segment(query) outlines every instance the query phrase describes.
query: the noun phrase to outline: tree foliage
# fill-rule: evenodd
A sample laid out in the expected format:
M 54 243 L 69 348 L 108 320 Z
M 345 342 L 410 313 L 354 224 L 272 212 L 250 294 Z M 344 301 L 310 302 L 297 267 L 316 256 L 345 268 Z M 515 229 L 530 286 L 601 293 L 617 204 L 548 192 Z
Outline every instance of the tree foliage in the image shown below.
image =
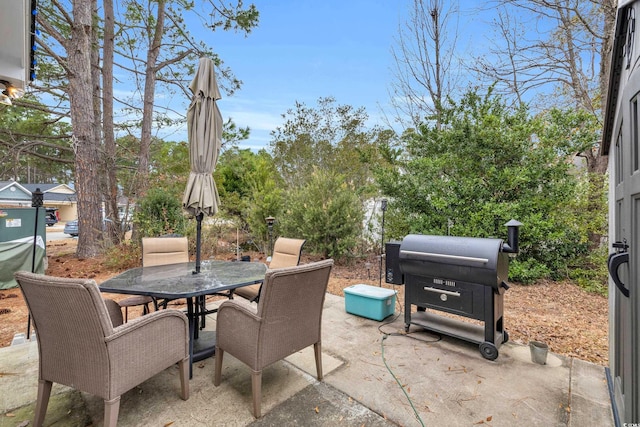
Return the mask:
M 74 161 L 72 148 L 69 143 L 70 127 L 68 123 L 58 121 L 49 113 L 32 97 L 28 95 L 20 100 L 19 105 L 8 106 L 0 105 L 0 178 L 5 180 L 10 178 L 18 182 L 29 183 L 37 182 L 43 183 L 68 182 L 70 177 L 70 166 Z
M 134 225 L 138 230 L 140 238 L 145 237 L 155 237 L 170 234 L 177 234 L 184 235 L 186 231 L 187 222 L 182 210 L 181 199 L 174 194 L 169 193 L 163 189 L 159 188 L 152 188 L 147 195 L 139 201 L 139 208 L 134 215 Z
M 593 142 L 584 121 L 588 115 L 554 110 L 540 117 L 531 117 L 526 106 L 510 110 L 501 99 L 490 92 L 484 96 L 470 90 L 460 101 L 442 112 L 442 130 L 430 125 L 422 125 L 417 132 L 405 134 L 406 150 L 392 159 L 391 166 L 378 170 L 378 181 L 384 193 L 391 197 L 388 219 L 390 237 L 400 238 L 410 233 L 506 238 L 505 223 L 512 218 L 522 221 L 520 252 L 515 264 L 527 265 L 527 269 L 512 268 L 514 279 L 529 280 L 544 276 L 563 273 L 567 265 L 587 250 L 586 231 L 576 221 L 576 212 L 571 210 L 567 202 L 576 199 L 577 178 L 571 160 L 574 153 L 586 144 Z M 533 277 L 523 277 L 524 270 L 535 272 Z
M 316 168 L 307 179 L 306 184 L 298 188 L 290 189 L 283 209 L 283 214 L 280 220 L 280 230 L 285 236 L 303 238 L 307 240 L 305 246 L 310 252 L 319 253 L 326 257 L 341 258 L 350 253 L 356 246 L 361 233 L 363 214 L 363 208 L 357 196 L 352 190 L 343 175 L 335 174 L 328 170 Z
M 379 147 L 393 139 L 395 135 L 392 131 L 367 127 L 368 116 L 363 108 L 356 109 L 351 106 L 337 104 L 333 97 L 319 98 L 317 107 L 309 107 L 297 101 L 295 108 L 287 111 L 284 124 L 272 132 L 271 146 L 274 163 L 284 183 L 284 205 L 282 209 L 285 213 L 281 224 L 283 232 L 298 236 L 304 235 L 310 242 L 309 248 L 314 247 L 320 252 L 337 257 L 347 255 L 355 246 L 354 236 L 361 236 L 365 202 L 377 194 L 372 169 L 381 159 Z M 329 224 L 328 218 L 338 221 L 354 221 L 349 224 Z
M 213 31 L 218 29 L 248 33 L 257 25 L 259 15 L 254 5 L 244 6 L 243 1 L 229 2 L 205 0 L 197 10 L 195 3 L 181 0 L 162 0 L 148 3 L 126 0 L 113 7 L 113 2 L 105 2 L 100 9 L 96 0 L 74 0 L 70 2 L 43 0 L 38 5 L 37 21 L 41 32 L 36 39 L 38 44 L 39 84 L 32 85 L 33 93 L 45 96 L 50 114 L 56 114 L 55 120 L 70 116 L 73 130 L 72 145 L 75 162 L 73 171 L 78 200 L 79 221 L 84 229 L 99 230 L 101 204 L 106 201 L 106 215 L 115 215 L 119 184 L 114 177 L 119 176 L 114 132 L 130 132 L 137 144 L 136 160 L 128 162 L 128 166 L 137 166 L 137 173 L 128 175 L 131 195 L 143 196 L 146 191 L 151 167 L 152 143 L 159 140 L 152 133 L 162 127 L 175 123 L 173 117 L 183 118 L 185 109 L 174 110 L 168 105 L 156 109 L 156 86 L 162 86 L 167 94 L 179 93 L 187 101 L 190 97 L 185 85 L 193 75 L 198 56 L 211 56 L 219 69 L 221 86 L 230 93 L 239 87 L 240 82 L 206 43 L 196 39 L 187 29 L 196 21 Z M 93 256 L 99 251 L 100 234 L 86 233 L 79 242 L 77 253 L 82 256 Z M 129 91 L 113 91 L 113 80 L 130 83 L 134 87 Z M 233 136 L 242 134 L 232 129 Z
M 247 149 L 240 149 L 234 147 L 224 151 L 221 155 L 214 175 L 218 188 L 221 200 L 221 209 L 224 215 L 235 219 L 242 228 L 248 229 L 259 247 L 264 248 L 268 238 L 265 219 L 270 216 L 279 217 L 282 204 L 282 181 L 275 168 L 272 157 L 265 150 L 255 153 Z
M 609 77 L 610 62 L 617 2 L 613 0 L 498 0 L 493 3 L 497 6 L 493 26 L 497 34 L 488 54 L 478 58 L 471 68 L 490 85 L 496 84 L 503 94 L 511 96 L 519 103 L 529 100 L 535 107 L 543 109 L 550 104 L 562 109 L 571 108 L 590 112 L 596 119 L 601 120 Z M 578 153 L 585 159 L 589 171 L 604 174 L 607 167 L 607 158 L 600 156 L 597 146 Z

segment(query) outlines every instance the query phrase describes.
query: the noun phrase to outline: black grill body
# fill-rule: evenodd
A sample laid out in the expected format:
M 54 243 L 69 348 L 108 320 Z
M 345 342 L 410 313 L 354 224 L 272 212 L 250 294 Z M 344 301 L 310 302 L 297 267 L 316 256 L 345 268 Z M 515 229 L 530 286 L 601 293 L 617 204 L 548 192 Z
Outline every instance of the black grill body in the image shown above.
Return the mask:
M 407 235 L 399 246 L 395 266 L 387 260 L 386 278 L 401 278 L 405 286 L 405 328 L 408 332 L 411 323 L 429 330 L 479 344 L 482 356 L 490 360 L 498 358 L 498 347 L 509 339 L 503 324 L 504 293 L 508 287 L 508 254 L 503 251 L 505 245 L 501 239 L 492 239 L 444 236 Z M 484 327 L 432 312 L 446 312 L 484 322 Z M 417 307 L 418 312 L 412 313 L 412 305 Z M 396 267 L 400 272 L 389 271 Z

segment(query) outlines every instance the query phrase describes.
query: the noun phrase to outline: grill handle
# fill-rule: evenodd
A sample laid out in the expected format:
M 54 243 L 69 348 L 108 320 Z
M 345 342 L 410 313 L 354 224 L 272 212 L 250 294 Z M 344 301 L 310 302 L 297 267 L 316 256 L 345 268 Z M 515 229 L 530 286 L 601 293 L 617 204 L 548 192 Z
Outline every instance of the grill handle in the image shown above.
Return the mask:
M 487 264 L 490 260 L 486 258 L 481 258 L 464 256 L 444 254 L 436 253 L 413 251 L 405 250 L 401 250 L 400 253 L 406 255 L 410 255 L 416 258 L 425 260 L 434 261 L 450 260 L 451 261 L 463 261 L 480 264 Z
M 430 292 L 441 294 L 443 294 L 451 296 L 460 297 L 460 293 L 458 292 L 451 291 L 434 288 L 426 286 L 427 287 L 423 287 L 424 290 Z

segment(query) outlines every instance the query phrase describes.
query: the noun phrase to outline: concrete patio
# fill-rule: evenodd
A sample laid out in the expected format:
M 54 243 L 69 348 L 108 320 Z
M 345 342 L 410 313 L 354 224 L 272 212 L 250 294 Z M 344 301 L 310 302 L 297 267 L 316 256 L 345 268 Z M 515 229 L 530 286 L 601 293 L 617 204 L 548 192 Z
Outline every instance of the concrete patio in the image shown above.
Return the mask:
M 249 369 L 229 355 L 225 355 L 222 382 L 218 388 L 213 385 L 214 358 L 195 363 L 190 399 L 183 402 L 179 397 L 179 381 L 176 367 L 170 368 L 122 396 L 119 426 L 195 426 L 232 425 L 279 426 L 296 425 L 307 426 L 340 425 L 348 426 L 423 425 L 471 426 L 478 425 L 503 426 L 614 426 L 604 367 L 576 359 L 549 354 L 546 365 L 533 364 L 528 347 L 509 342 L 502 346 L 497 361 L 488 361 L 482 357 L 476 345 L 446 337 L 442 338 L 413 326 L 408 335 L 404 335 L 404 322 L 397 305 L 395 315 L 379 322 L 347 314 L 344 307 L 344 298 L 327 294 L 323 319 L 323 382 L 316 381 L 312 347 L 267 368 L 263 374 L 262 418 L 256 421 L 251 414 L 251 382 Z M 0 427 L 31 425 L 37 388 L 37 344 L 32 342 L 0 349 Z M 55 384 L 45 422 L 45 426 L 75 426 L 102 425 L 103 402 L 99 399 Z M 215 328 L 214 316 L 206 326 Z

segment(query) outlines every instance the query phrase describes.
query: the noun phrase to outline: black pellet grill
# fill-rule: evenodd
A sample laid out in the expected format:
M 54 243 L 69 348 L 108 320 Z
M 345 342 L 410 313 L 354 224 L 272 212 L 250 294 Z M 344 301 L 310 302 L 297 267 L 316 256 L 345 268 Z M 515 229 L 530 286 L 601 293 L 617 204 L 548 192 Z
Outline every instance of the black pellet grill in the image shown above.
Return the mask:
M 498 347 L 509 340 L 503 321 L 504 294 L 508 287 L 508 253 L 518 253 L 518 228 L 521 224 L 513 219 L 506 224 L 508 228 L 508 244 L 499 239 L 408 234 L 401 242 L 390 242 L 386 244 L 386 283 L 405 284 L 405 330 L 409 330 L 410 325 L 418 325 L 428 330 L 479 344 L 479 351 L 485 359 L 494 360 L 498 357 Z M 444 316 L 427 310 L 446 312 L 484 322 L 484 327 L 457 319 Z M 417 306 L 417 312 L 412 313 L 412 305 Z

